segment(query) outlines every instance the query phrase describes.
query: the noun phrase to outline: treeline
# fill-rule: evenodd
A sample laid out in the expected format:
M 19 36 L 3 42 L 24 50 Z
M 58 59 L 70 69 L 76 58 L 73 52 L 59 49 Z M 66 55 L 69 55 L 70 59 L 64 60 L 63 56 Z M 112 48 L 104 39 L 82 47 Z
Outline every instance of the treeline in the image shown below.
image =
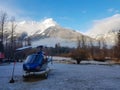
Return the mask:
M 0 11 L 0 53 L 4 53 L 5 57 L 5 58 L 9 59 L 13 59 L 14 57 L 16 48 L 18 48 L 23 46 L 23 43 L 24 41 L 24 45 L 31 45 L 31 42 L 29 37 L 27 37 L 27 33 L 25 32 L 17 34 L 19 33 L 16 33 L 17 22 L 16 24 L 15 17 L 8 17 L 7 13 L 3 11 Z
M 120 31 L 118 32 L 116 37 L 117 37 L 115 41 L 116 41 L 116 44 L 115 45 L 110 47 L 111 46 L 107 45 L 106 41 L 104 39 L 96 41 L 96 42 L 91 39 L 90 38 L 89 43 L 86 38 L 87 37 L 82 36 L 78 38 L 77 43 L 77 47 L 75 48 L 61 47 L 60 44 L 56 44 L 55 47 L 56 48 L 49 48 L 49 54 L 53 55 L 54 57 L 54 55 L 61 56 L 70 57 L 77 61 L 78 65 L 82 60 L 94 60 L 101 61 L 112 60 L 119 61 L 120 59 Z
M 96 42 L 92 41 L 92 39 L 88 42 L 84 36 L 79 37 L 77 41 L 78 43 L 77 42 L 77 47 L 75 48 L 69 49 L 69 50 L 65 55 L 65 53 L 62 55 L 67 56 L 68 56 L 72 58 L 77 61 L 78 65 L 82 60 L 92 60 L 103 61 L 110 60 L 119 61 L 120 59 L 120 29 L 119 32 L 118 32 L 116 37 L 117 37 L 115 41 L 116 41 L 115 45 L 110 47 L 110 45 L 107 45 L 107 44 L 104 39 L 100 40 L 99 40 L 95 43 Z M 61 49 L 63 48 L 58 48 Z

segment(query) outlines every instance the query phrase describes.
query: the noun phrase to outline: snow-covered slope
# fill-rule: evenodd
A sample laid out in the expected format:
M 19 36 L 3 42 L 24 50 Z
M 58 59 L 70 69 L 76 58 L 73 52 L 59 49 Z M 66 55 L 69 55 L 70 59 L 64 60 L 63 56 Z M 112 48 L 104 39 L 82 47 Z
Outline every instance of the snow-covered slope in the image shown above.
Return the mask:
M 81 33 L 74 30 L 68 29 L 61 26 L 56 23 L 52 18 L 47 18 L 49 19 L 46 19 L 40 22 L 31 21 L 27 21 L 17 22 L 17 26 L 15 30 L 16 34 L 17 33 L 27 32 L 29 37 L 30 37 L 32 41 L 32 44 L 33 46 L 42 45 L 40 44 L 50 46 L 55 46 L 55 44 L 60 43 L 61 46 L 63 46 L 76 47 L 77 45 L 76 46 L 78 38 L 82 38 L 80 37 L 84 36 L 87 41 L 90 39 L 92 39 L 87 36 L 85 36 L 81 34 Z M 8 25 L 10 29 L 10 22 Z
M 33 44 L 31 45 L 36 46 L 40 44 L 42 44 L 48 46 L 56 46 L 54 45 L 58 43 L 62 46 L 75 47 L 77 46 L 78 38 L 81 39 L 82 36 L 84 36 L 85 39 L 88 43 L 91 39 L 91 38 L 87 36 L 83 35 L 82 34 L 74 30 L 64 28 L 60 26 L 52 26 L 50 27 L 45 30 L 40 34 L 38 33 L 34 33 L 36 34 L 32 35 L 32 38 Z
M 96 35 L 95 39 L 96 38 L 98 40 L 105 41 L 108 45 L 112 46 L 115 45 L 115 44 L 117 40 L 117 31 L 113 32 L 110 32 L 103 34 Z
M 36 38 L 36 37 L 39 38 L 37 37 L 42 38 L 48 38 L 52 37 L 53 38 L 58 38 L 58 37 L 63 39 L 67 39 L 75 41 L 78 37 L 79 37 L 83 34 L 77 32 L 74 30 L 64 28 L 60 26 L 52 26 L 48 28 L 41 33 L 40 34 L 38 33 L 33 34 L 33 37 Z
M 56 26 L 58 24 L 51 18 L 47 18 L 49 19 L 46 19 L 42 21 L 38 22 L 34 21 L 24 21 L 15 23 L 17 24 L 17 26 L 15 30 L 17 33 L 26 32 L 29 34 L 27 35 L 32 35 L 37 32 L 38 33 L 40 34 L 41 33 L 46 29 L 52 26 Z M 10 25 L 11 24 L 7 25 L 10 26 Z
M 51 18 L 45 20 L 39 24 L 39 29 L 38 30 L 31 33 L 31 35 L 36 34 L 36 33 L 39 34 L 43 33 L 44 31 L 45 30 L 50 27 L 53 26 L 57 26 L 57 23 Z
M 87 32 L 87 36 L 88 35 L 92 37 L 97 39 L 98 40 L 105 40 L 106 41 L 108 45 L 114 45 L 115 44 L 117 32 L 120 30 L 120 14 L 116 14 L 110 17 L 106 18 L 105 18 L 101 20 L 97 20 L 95 21 L 93 27 Z

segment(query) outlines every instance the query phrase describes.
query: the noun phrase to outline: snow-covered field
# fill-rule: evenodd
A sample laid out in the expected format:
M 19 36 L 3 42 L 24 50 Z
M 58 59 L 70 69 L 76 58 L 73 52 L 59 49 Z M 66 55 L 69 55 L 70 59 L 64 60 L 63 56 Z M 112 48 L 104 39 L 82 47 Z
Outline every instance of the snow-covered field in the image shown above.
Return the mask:
M 51 71 L 50 70 L 48 79 L 43 79 L 39 77 L 32 77 L 27 80 L 24 80 L 22 77 L 23 72 L 22 69 L 22 63 L 16 63 L 14 81 L 15 79 L 15 83 L 9 83 L 9 81 L 11 78 L 11 73 L 13 66 L 12 62 L 11 64 L 1 65 L 0 66 L 0 90 L 120 90 L 120 66 L 118 65 L 104 65 L 82 64 L 76 65 L 78 64 L 67 64 L 53 63 L 53 65 L 50 65 Z

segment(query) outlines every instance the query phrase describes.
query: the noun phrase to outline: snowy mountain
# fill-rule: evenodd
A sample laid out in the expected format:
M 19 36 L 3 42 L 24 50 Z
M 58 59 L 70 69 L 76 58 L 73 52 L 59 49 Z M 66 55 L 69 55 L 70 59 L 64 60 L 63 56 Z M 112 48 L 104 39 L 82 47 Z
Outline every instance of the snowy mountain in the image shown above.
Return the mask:
M 101 20 L 96 20 L 94 23 L 92 28 L 88 30 L 87 35 L 89 35 L 89 36 L 94 38 L 98 40 L 105 40 L 106 41 L 108 45 L 114 45 L 116 41 L 117 38 L 116 37 L 117 33 L 120 29 L 120 14 L 116 14 L 110 17 L 106 18 L 105 18 Z
M 32 35 L 31 38 L 32 36 L 33 46 L 37 46 L 37 44 L 41 44 L 49 46 L 56 46 L 54 45 L 59 43 L 61 46 L 75 47 L 77 46 L 78 38 L 82 38 L 80 37 L 84 36 L 86 41 L 89 42 L 91 38 L 87 36 L 83 35 L 80 33 L 74 30 L 69 29 L 61 27 L 62 26 L 57 25 L 56 26 L 52 26 L 46 29 L 41 33 L 38 33 L 38 32 Z
M 32 35 L 33 42 L 33 46 L 37 46 L 37 44 L 43 44 L 49 46 L 56 46 L 54 45 L 59 43 L 61 46 L 66 46 L 73 47 L 78 46 L 75 44 L 77 44 L 76 40 L 77 42 L 77 37 L 81 37 L 79 36 L 83 35 L 75 31 L 68 29 L 58 26 L 52 26 L 46 29 L 41 33 L 36 33 Z
M 103 34 L 96 35 L 95 39 L 99 40 L 104 41 L 108 44 L 106 45 L 111 45 L 109 46 L 115 45 L 115 44 L 117 40 L 117 32 L 119 31 L 114 31 L 116 32 L 110 32 Z
M 67 39 L 75 41 L 77 38 L 78 36 L 79 38 L 82 34 L 77 32 L 77 31 L 69 29 L 64 28 L 60 26 L 52 26 L 46 29 L 41 33 L 36 32 L 36 33 L 31 36 L 36 39 L 36 37 L 39 38 L 50 38 L 50 37 L 54 38 L 58 38 Z
M 62 27 L 58 25 L 54 26 L 52 26 L 46 29 L 41 33 L 39 33 L 40 31 L 39 30 L 35 33 L 32 35 L 31 34 L 32 42 L 33 46 L 36 46 L 40 44 L 48 46 L 56 46 L 54 45 L 60 43 L 61 46 L 68 46 L 73 47 L 74 46 L 75 48 L 76 45 L 77 37 L 81 37 L 79 36 L 83 35 L 75 31 L 68 29 Z
M 49 27 L 54 26 L 58 25 L 57 24 L 55 21 L 54 22 L 52 18 L 47 18 L 49 19 L 46 19 L 42 21 L 38 22 L 34 21 L 26 21 L 16 22 L 17 28 L 16 26 L 15 32 L 19 33 L 23 32 L 27 32 L 29 34 L 27 35 L 32 35 L 37 32 L 38 33 L 39 33 L 39 34 L 43 32 L 43 31 Z M 10 27 L 10 22 L 8 26 Z M 39 31 L 39 32 L 38 32 L 38 31 Z
M 15 30 L 16 34 L 17 33 L 16 37 L 17 36 L 21 33 L 24 32 L 28 33 L 28 35 L 31 39 L 32 40 L 32 44 L 33 46 L 44 45 L 51 46 L 55 46 L 55 44 L 60 43 L 61 46 L 63 46 L 76 47 L 77 46 L 77 42 L 78 38 L 81 38 L 81 36 L 84 36 L 87 41 L 89 41 L 91 38 L 90 37 L 82 35 L 80 32 L 73 30 L 65 28 L 56 23 L 52 18 L 47 18 L 49 19 L 46 19 L 40 22 L 31 21 L 27 21 L 17 22 L 17 26 Z M 8 25 L 9 27 L 10 29 L 10 24 Z

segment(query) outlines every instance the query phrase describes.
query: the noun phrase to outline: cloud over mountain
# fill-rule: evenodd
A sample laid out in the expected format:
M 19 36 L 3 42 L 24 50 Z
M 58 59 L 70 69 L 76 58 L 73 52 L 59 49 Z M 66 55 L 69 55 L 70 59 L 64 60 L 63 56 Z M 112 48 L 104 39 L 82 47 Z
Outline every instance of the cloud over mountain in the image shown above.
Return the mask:
M 108 33 L 108 32 L 118 30 L 120 29 L 120 14 L 116 14 L 110 17 L 106 18 L 105 18 L 101 20 L 95 20 L 92 28 L 88 30 L 87 34 L 92 36 L 96 36 L 96 35 Z
M 54 26 L 59 25 L 51 18 L 47 18 L 49 19 L 46 19 L 42 21 L 39 22 L 35 21 L 25 21 L 17 22 L 17 26 L 15 30 L 17 33 L 23 32 L 27 32 L 29 34 L 27 35 L 32 35 L 38 31 L 39 31 L 39 35 L 41 33 L 46 29 L 52 26 Z M 10 24 L 9 25 L 10 27 Z

